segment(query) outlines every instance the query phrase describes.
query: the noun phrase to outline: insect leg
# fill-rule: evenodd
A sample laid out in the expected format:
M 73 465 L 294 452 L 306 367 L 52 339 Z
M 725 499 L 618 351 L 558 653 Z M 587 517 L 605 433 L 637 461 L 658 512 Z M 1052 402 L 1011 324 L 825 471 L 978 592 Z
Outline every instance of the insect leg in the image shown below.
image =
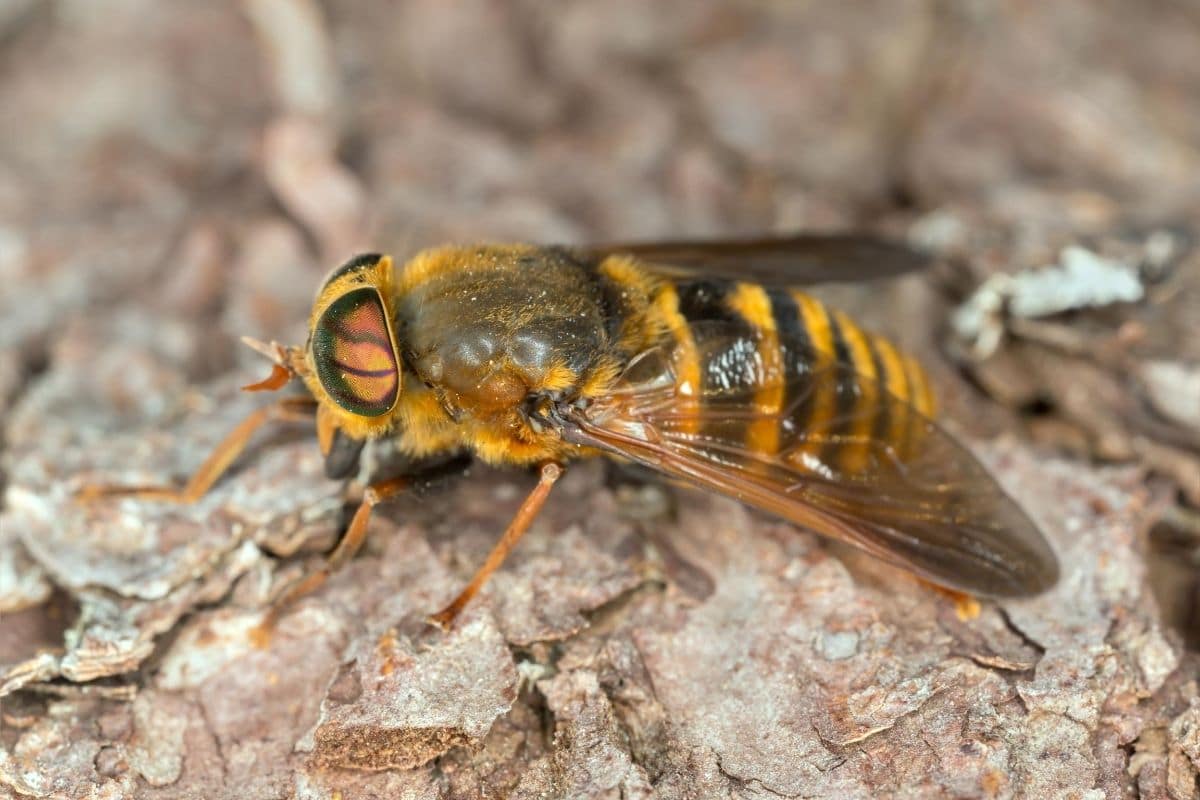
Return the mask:
M 966 622 L 977 618 L 981 612 L 980 602 L 971 594 L 940 585 L 917 576 L 912 576 L 916 582 L 925 586 L 937 594 L 953 602 L 956 615 L 960 621 Z
M 313 399 L 305 397 L 288 397 L 258 409 L 245 418 L 213 451 L 182 488 L 166 486 L 134 486 L 87 484 L 77 490 L 76 497 L 86 502 L 104 497 L 121 496 L 186 504 L 196 502 L 210 489 L 242 452 L 252 435 L 264 424 L 275 421 L 295 421 L 309 418 L 317 403 Z
M 564 472 L 563 465 L 551 462 L 541 465 L 538 484 L 525 499 L 504 533 L 469 583 L 450 604 L 429 618 L 430 622 L 447 631 L 464 607 L 480 590 L 494 571 L 501 566 L 504 560 L 536 517 L 544 504 L 553 486 L 561 477 Z
M 412 477 L 405 476 L 379 482 L 368 486 L 348 528 L 333 551 L 321 567 L 303 576 L 284 591 L 272 604 L 256 633 L 256 638 L 263 642 L 286 608 L 298 599 L 320 588 L 331 575 L 358 552 L 366 538 L 368 522 L 373 508 L 385 500 L 409 488 L 412 484 Z

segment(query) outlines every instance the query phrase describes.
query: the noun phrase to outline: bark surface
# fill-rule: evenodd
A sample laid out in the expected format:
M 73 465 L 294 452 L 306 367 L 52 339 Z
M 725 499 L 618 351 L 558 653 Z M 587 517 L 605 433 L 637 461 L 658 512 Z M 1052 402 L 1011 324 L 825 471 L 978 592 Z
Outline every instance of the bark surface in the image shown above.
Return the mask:
M 1186 3 L 888 2 L 738 5 L 704 0 L 557 3 L 415 0 L 390 5 L 308 0 L 58 2 L 0 2 L 0 682 L 0 796 L 87 798 L 1046 798 L 1186 800 L 1200 795 L 1200 658 L 1196 653 L 1200 511 L 1200 261 L 1189 243 L 1200 236 L 1200 13 Z M 608 241 L 833 227 L 870 228 L 912 238 L 946 257 L 937 271 L 884 285 L 830 288 L 827 299 L 915 350 L 931 365 L 952 427 L 1043 527 L 1064 564 L 1060 586 L 1037 600 L 984 604 L 974 619 L 899 571 L 727 501 L 582 464 L 569 471 L 529 535 L 449 635 L 423 624 L 471 575 L 532 483 L 532 476 L 476 468 L 454 485 L 380 507 L 364 553 L 286 615 L 265 649 L 250 636 L 273 587 L 313 566 L 347 521 L 355 489 L 326 481 L 311 430 L 287 425 L 263 436 L 211 494 L 190 508 L 125 500 L 79 505 L 70 494 L 84 481 L 181 481 L 259 400 L 236 390 L 267 371 L 238 336 L 302 343 L 311 298 L 326 271 L 354 251 L 410 252 L 446 240 Z M 1100 281 L 1047 297 L 987 279 L 1080 259 L 1075 247 L 1142 289 L 1134 299 Z M 994 315 L 980 286 L 1029 314 Z

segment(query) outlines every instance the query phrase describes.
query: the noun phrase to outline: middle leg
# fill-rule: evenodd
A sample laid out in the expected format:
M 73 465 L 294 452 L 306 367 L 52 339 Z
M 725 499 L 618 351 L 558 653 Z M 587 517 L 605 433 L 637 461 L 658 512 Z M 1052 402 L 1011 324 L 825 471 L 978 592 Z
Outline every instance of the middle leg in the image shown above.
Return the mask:
M 264 619 L 252 634 L 258 646 L 265 646 L 274 627 L 290 606 L 303 597 L 316 591 L 341 567 L 356 555 L 367 538 L 369 522 L 374 508 L 381 503 L 409 489 L 420 491 L 436 483 L 461 474 L 471 462 L 458 453 L 447 460 L 421 463 L 413 473 L 372 483 L 367 487 L 347 528 L 333 550 L 319 567 L 303 575 L 283 589 L 272 602 Z

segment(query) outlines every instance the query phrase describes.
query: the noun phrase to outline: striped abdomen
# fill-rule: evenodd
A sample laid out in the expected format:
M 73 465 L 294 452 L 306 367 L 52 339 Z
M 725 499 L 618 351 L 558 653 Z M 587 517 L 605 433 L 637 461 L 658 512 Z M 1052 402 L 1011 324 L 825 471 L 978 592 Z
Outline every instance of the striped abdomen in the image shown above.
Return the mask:
M 919 425 L 910 408 L 929 418 L 935 406 L 930 384 L 922 368 L 885 338 L 865 332 L 848 317 L 800 291 L 729 282 L 687 281 L 664 286 L 658 299 L 674 343 L 673 364 L 680 397 L 697 406 L 690 432 L 701 442 L 739 443 L 744 451 L 767 459 L 780 457 L 812 472 L 853 474 L 868 468 L 872 460 L 888 454 L 901 457 L 911 452 Z

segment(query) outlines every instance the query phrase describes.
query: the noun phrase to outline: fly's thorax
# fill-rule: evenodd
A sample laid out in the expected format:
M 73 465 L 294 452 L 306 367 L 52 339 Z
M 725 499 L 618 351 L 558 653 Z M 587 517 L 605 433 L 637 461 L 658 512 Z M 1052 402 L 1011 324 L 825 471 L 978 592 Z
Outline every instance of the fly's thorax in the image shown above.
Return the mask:
M 632 355 L 657 344 L 664 329 L 652 311 L 654 280 L 631 259 L 620 257 L 588 260 L 561 249 L 505 245 L 439 248 L 420 253 L 395 274 L 392 291 L 393 319 L 404 363 L 413 372 L 412 383 L 429 393 L 424 405 L 402 398 L 400 435 L 407 448 L 427 448 L 447 435 L 446 420 L 451 420 L 460 444 L 490 463 L 522 464 L 580 456 L 579 447 L 563 441 L 553 426 L 540 424 L 534 411 L 538 401 L 601 397 L 615 385 Z
M 588 267 L 571 259 L 564 251 L 516 246 L 441 248 L 420 254 L 406 265 L 397 280 L 395 317 L 407 360 L 422 381 L 438 389 L 458 411 L 479 416 L 519 405 L 530 394 L 574 391 L 608 349 L 607 321 L 598 284 Z

